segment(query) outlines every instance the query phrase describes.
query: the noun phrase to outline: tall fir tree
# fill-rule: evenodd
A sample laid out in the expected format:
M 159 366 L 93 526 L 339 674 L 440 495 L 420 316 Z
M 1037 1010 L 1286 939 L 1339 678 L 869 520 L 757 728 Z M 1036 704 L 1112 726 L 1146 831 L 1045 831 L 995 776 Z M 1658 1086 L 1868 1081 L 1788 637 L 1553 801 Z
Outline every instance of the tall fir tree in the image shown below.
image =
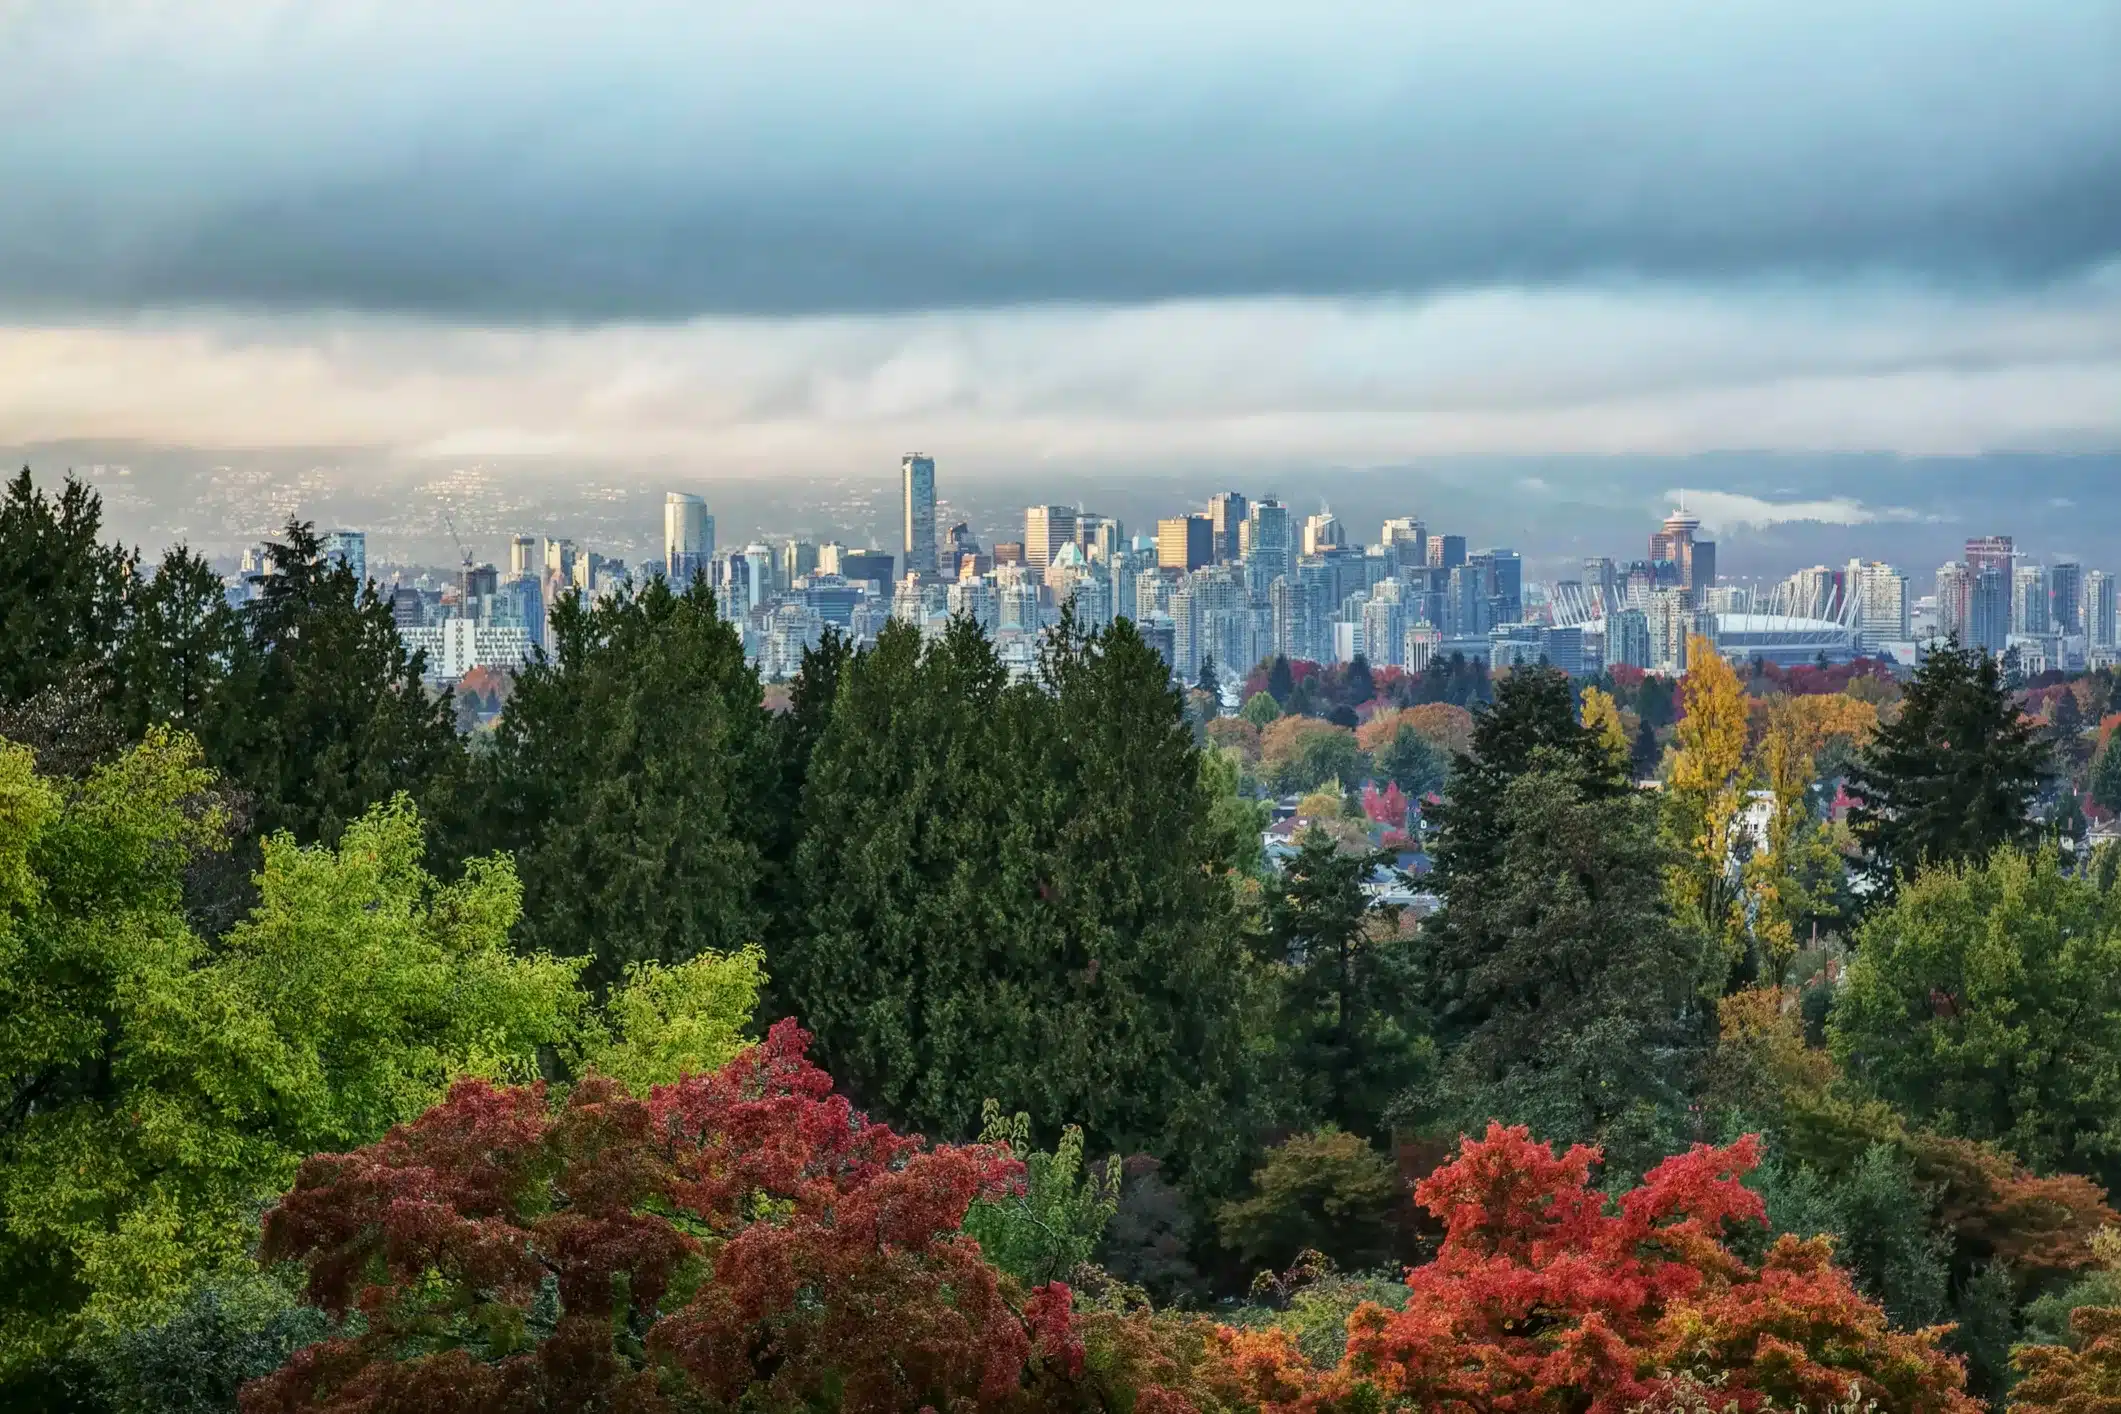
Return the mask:
M 591 603 L 571 593 L 554 605 L 549 624 L 553 652 L 522 669 L 489 750 L 474 758 L 454 829 L 462 853 L 508 850 L 516 856 L 526 889 L 521 944 L 561 955 L 589 955 L 585 981 L 601 990 L 620 981 L 629 963 L 685 961 L 705 951 L 728 953 L 760 941 L 766 919 L 766 857 L 785 830 L 776 817 L 792 807 L 756 671 L 746 662 L 740 639 L 702 579 L 680 591 L 658 577 L 632 597 L 608 596 Z
M 1860 800 L 1850 818 L 1877 899 L 1889 898 L 1901 878 L 1929 866 L 1980 861 L 2001 844 L 2031 847 L 2041 834 L 2031 809 L 2050 772 L 2051 753 L 2034 723 L 2020 713 L 1999 661 L 1979 649 L 1963 647 L 1955 639 L 1929 653 L 1908 683 L 1899 719 L 1882 725 L 1849 772 L 1848 790 Z
M 813 890 L 797 930 L 768 947 L 774 992 L 813 1032 L 834 1076 L 866 1105 L 940 1136 L 975 1134 L 984 1098 L 1052 1123 L 1079 1121 L 1095 1150 L 1153 1153 L 1196 1177 L 1232 1173 L 1246 1138 L 1231 1112 L 1249 1084 L 1248 1032 L 1259 990 L 1242 943 L 1215 810 L 1164 663 L 1126 621 L 1087 637 L 1066 623 L 1049 641 L 1040 681 L 1014 684 L 977 625 L 958 620 L 936 642 L 896 623 L 845 666 L 831 718 L 810 761 L 795 874 Z
M 1298 852 L 1269 883 L 1261 941 L 1277 993 L 1277 1067 L 1297 1092 L 1291 1098 L 1305 1126 L 1326 1123 L 1375 1140 L 1385 1139 L 1385 1115 L 1393 1099 L 1423 1076 L 1429 1056 L 1412 939 L 1401 935 L 1398 909 L 1373 907 L 1363 884 L 1391 859 L 1387 854 L 1342 853 L 1326 833 L 1314 827 L 1303 837 Z
M 242 637 L 241 617 L 227 602 L 220 579 L 205 559 L 180 546 L 168 550 L 152 576 L 136 585 L 114 650 L 113 708 L 125 733 L 138 740 L 155 724 L 171 725 L 196 733 L 206 730 L 212 713 L 232 706 L 218 690 L 233 666 Z
M 135 570 L 135 558 L 117 546 L 101 543 L 102 517 L 100 496 L 69 474 L 57 495 L 48 497 L 36 488 L 26 465 L 8 484 L 0 503 L 0 706 L 18 706 L 76 676 L 88 677 L 90 690 L 99 694 L 108 687 L 109 656 L 121 625 Z
M 248 795 L 259 834 L 288 830 L 302 843 L 334 843 L 347 823 L 402 791 L 426 808 L 448 797 L 464 757 L 448 695 L 430 695 L 422 681 L 423 659 L 405 649 L 388 604 L 355 582 L 350 569 L 325 555 L 311 524 L 290 519 L 282 541 L 268 546 L 274 569 L 245 610 L 222 700 L 199 731 L 211 763 Z

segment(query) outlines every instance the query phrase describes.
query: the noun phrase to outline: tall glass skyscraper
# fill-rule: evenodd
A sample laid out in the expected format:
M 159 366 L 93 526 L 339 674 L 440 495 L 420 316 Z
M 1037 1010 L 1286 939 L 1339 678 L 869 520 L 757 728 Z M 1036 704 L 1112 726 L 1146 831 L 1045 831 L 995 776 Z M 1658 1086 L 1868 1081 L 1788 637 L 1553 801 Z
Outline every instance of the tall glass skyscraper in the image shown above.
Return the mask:
M 695 575 L 708 570 L 714 555 L 714 523 L 701 497 L 686 493 L 666 493 L 665 518 L 665 573 L 673 586 L 681 589 L 690 584 Z
M 903 573 L 937 574 L 934 463 L 930 456 L 910 453 L 902 458 L 902 491 Z

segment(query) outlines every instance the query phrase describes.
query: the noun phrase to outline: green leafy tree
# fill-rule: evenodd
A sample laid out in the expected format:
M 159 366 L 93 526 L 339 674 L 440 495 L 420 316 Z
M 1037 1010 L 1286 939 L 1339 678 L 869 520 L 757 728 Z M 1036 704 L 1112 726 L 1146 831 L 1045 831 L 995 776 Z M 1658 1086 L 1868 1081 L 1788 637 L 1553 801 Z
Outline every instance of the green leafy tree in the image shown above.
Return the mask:
M 220 707 L 199 732 L 210 763 L 249 796 L 259 834 L 288 830 L 303 842 L 332 843 L 349 823 L 402 792 L 429 808 L 446 795 L 461 766 L 462 752 L 449 699 L 429 696 L 421 682 L 422 659 L 404 649 L 388 604 L 355 583 L 350 568 L 325 555 L 310 524 L 290 520 L 282 541 L 268 547 L 274 567 L 249 605 Z
M 1276 698 L 1268 692 L 1262 691 L 1253 694 L 1245 703 L 1239 714 L 1243 720 L 1262 730 L 1284 714 Z
M 1980 650 L 1960 647 L 1955 640 L 1930 652 L 1909 682 L 1899 719 L 1882 725 L 1849 772 L 1849 788 L 1860 800 L 1850 819 L 1880 898 L 1889 897 L 1900 877 L 1930 866 L 1980 860 L 2001 844 L 2031 846 L 2040 833 L 2030 810 L 2048 774 L 2051 754 L 2032 723 L 2019 713 L 1998 661 Z
M 780 815 L 792 811 L 787 754 L 805 749 L 791 739 L 817 710 L 806 699 L 799 722 L 781 732 L 762 705 L 758 678 L 703 580 L 678 593 L 659 577 L 633 597 L 608 596 L 590 604 L 571 594 L 554 605 L 548 626 L 554 652 L 522 669 L 490 748 L 474 758 L 456 829 L 458 852 L 511 851 L 524 878 L 526 907 L 518 941 L 529 949 L 589 957 L 585 980 L 607 989 L 635 962 L 682 962 L 703 953 L 732 954 L 761 939 L 768 917 L 768 851 L 787 841 Z
M 1065 1125 L 1053 1151 L 1035 1149 L 1028 1114 L 1004 1117 L 997 1102 L 989 1100 L 983 1108 L 980 1142 L 1002 1150 L 1024 1165 L 1024 1181 L 1007 1193 L 975 1202 L 967 1211 L 963 1229 L 979 1241 L 983 1255 L 1029 1289 L 1054 1281 L 1071 1279 L 1077 1268 L 1090 1260 L 1119 1204 L 1122 1175 L 1122 1159 L 1113 1154 L 1101 1170 L 1085 1171 L 1082 1129 Z
M 98 689 L 107 686 L 108 653 L 122 622 L 134 571 L 133 557 L 117 547 L 101 544 L 101 501 L 91 487 L 69 475 L 58 495 L 49 498 L 35 488 L 26 466 L 8 484 L 0 505 L 0 705 L 20 704 L 63 682 L 72 671 L 90 672 Z
M 1299 1113 L 1359 1135 L 1384 1137 L 1383 1115 L 1395 1096 L 1422 1076 L 1430 1051 L 1418 1015 L 1418 986 L 1412 940 L 1401 937 L 1396 909 L 1373 908 L 1362 884 L 1390 856 L 1341 852 L 1327 833 L 1314 827 L 1304 835 L 1298 855 L 1269 884 L 1262 943 L 1279 991 L 1278 1069 L 1288 1076 Z
M 832 715 L 811 760 L 795 874 L 814 888 L 798 926 L 768 946 L 775 996 L 811 1028 L 835 1078 L 868 1107 L 942 1136 L 969 1134 L 988 1095 L 1012 1111 L 1076 1115 L 1100 1152 L 1155 1153 L 1189 1176 L 1228 1171 L 1242 1149 L 1230 1107 L 1249 1085 L 1248 1025 L 1259 989 L 1241 939 L 1226 855 L 1231 847 L 1164 665 L 1127 621 L 1092 635 L 1065 625 L 1049 640 L 1039 681 L 1012 685 L 992 646 L 971 622 L 954 623 L 934 642 L 895 624 L 845 667 Z
M 161 1318 L 196 1280 L 243 1266 L 258 1204 L 285 1187 L 304 1155 L 357 1145 L 421 1111 L 456 1074 L 529 1074 L 539 1048 L 568 1041 L 579 1009 L 572 965 L 507 949 L 520 891 L 505 858 L 474 861 L 459 884 L 440 886 L 422 871 L 420 821 L 402 798 L 354 822 L 336 849 L 302 848 L 284 833 L 266 841 L 259 908 L 211 950 L 187 929 L 179 904 L 186 857 L 212 840 L 222 821 L 198 807 L 211 783 L 189 743 L 160 731 L 73 789 L 35 775 L 22 748 L 0 751 L 0 992 L 9 998 L 0 1044 L 7 1099 L 0 1130 L 0 1381 L 27 1379 L 89 1328 Z
M 1342 1268 L 1365 1269 L 1389 1264 L 1401 1245 L 1401 1215 L 1412 1211 L 1404 1187 L 1389 1161 L 1359 1137 L 1328 1127 L 1293 1137 L 1270 1151 L 1253 1177 L 1252 1193 L 1221 1205 L 1216 1221 L 1222 1241 L 1253 1267 L 1279 1272 L 1308 1250 L 1322 1253 Z
M 1826 1023 L 1831 1049 L 1850 1074 L 1907 1114 L 1954 1136 L 1999 1142 L 2041 1171 L 2061 1167 L 2094 1174 L 2111 1187 L 2121 1180 L 2121 898 L 2062 872 L 2052 852 L 2033 855 L 2005 846 L 1984 862 L 1934 868 L 1904 885 L 1893 905 L 1876 911 L 1857 934 L 1857 953 Z
M 600 1015 L 588 1018 L 573 1057 L 578 1066 L 618 1079 L 637 1095 L 645 1095 L 651 1087 L 718 1070 L 750 1043 L 745 1033 L 753 1017 L 763 979 L 761 952 L 754 948 L 728 955 L 702 954 L 680 964 L 636 963 L 628 966 L 622 985 L 614 989 Z

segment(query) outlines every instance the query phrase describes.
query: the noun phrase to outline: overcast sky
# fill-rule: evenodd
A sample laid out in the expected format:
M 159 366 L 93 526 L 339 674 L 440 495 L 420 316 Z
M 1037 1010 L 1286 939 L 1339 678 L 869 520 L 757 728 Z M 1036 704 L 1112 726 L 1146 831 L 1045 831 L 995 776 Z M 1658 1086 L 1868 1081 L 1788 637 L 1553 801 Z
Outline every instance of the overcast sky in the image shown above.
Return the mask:
M 0 441 L 115 435 L 214 445 L 341 441 L 460 456 L 519 451 L 673 456 L 740 471 L 888 466 L 907 445 L 1003 466 L 1061 457 L 1115 466 L 1246 456 L 1368 463 L 1460 451 L 1871 448 L 1923 451 L 2121 446 L 2121 0 L 1641 3 L 942 3 L 645 4 L 645 0 L 138 5 L 23 0 L 0 11 Z

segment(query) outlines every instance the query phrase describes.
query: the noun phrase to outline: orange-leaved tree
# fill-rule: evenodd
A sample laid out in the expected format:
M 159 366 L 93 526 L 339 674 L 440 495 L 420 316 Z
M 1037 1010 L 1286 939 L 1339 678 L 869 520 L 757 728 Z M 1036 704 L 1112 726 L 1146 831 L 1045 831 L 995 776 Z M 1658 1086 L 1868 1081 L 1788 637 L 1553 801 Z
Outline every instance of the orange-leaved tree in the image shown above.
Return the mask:
M 593 1074 L 558 1104 L 542 1089 L 460 1082 L 444 1103 L 361 1151 L 312 1157 L 265 1224 L 263 1256 L 305 1264 L 310 1302 L 364 1318 L 243 1391 L 244 1414 L 304 1411 L 673 1410 L 684 1408 L 999 1409 L 1073 1402 L 1084 1378 L 1085 1339 L 1063 1283 L 1025 1293 L 991 1266 L 960 1228 L 970 1203 L 1022 1183 L 1022 1165 L 994 1147 L 930 1147 L 861 1116 L 802 1055 L 807 1037 L 787 1020 L 720 1070 L 655 1087 L 644 1100 Z
M 1938 1347 L 1942 1330 L 1897 1331 L 1832 1262 L 1826 1242 L 1780 1238 L 1756 1268 L 1727 1246 L 1732 1227 L 1765 1222 L 1761 1200 L 1740 1181 L 1757 1161 L 1758 1140 L 1750 1136 L 1727 1148 L 1699 1147 L 1661 1163 L 1613 1207 L 1591 1183 L 1597 1152 L 1580 1145 L 1559 1156 L 1520 1128 L 1491 1125 L 1483 1139 L 1465 1139 L 1457 1157 L 1417 1186 L 1416 1198 L 1446 1226 L 1436 1260 L 1410 1271 L 1402 1310 L 1365 1306 L 1350 1317 L 1348 1351 L 1334 1372 L 1306 1377 L 1292 1344 L 1261 1332 L 1236 1351 L 1251 1395 L 1271 1410 L 1374 1407 L 1380 1398 L 1410 1407 L 1530 1414 L 1564 1410 L 1608 1414 L 1668 1400 L 1683 1384 L 1712 1383 L 1719 1402 L 1741 1411 L 1844 1402 L 1852 1389 L 1898 1414 L 1975 1414 L 1959 1363 Z

